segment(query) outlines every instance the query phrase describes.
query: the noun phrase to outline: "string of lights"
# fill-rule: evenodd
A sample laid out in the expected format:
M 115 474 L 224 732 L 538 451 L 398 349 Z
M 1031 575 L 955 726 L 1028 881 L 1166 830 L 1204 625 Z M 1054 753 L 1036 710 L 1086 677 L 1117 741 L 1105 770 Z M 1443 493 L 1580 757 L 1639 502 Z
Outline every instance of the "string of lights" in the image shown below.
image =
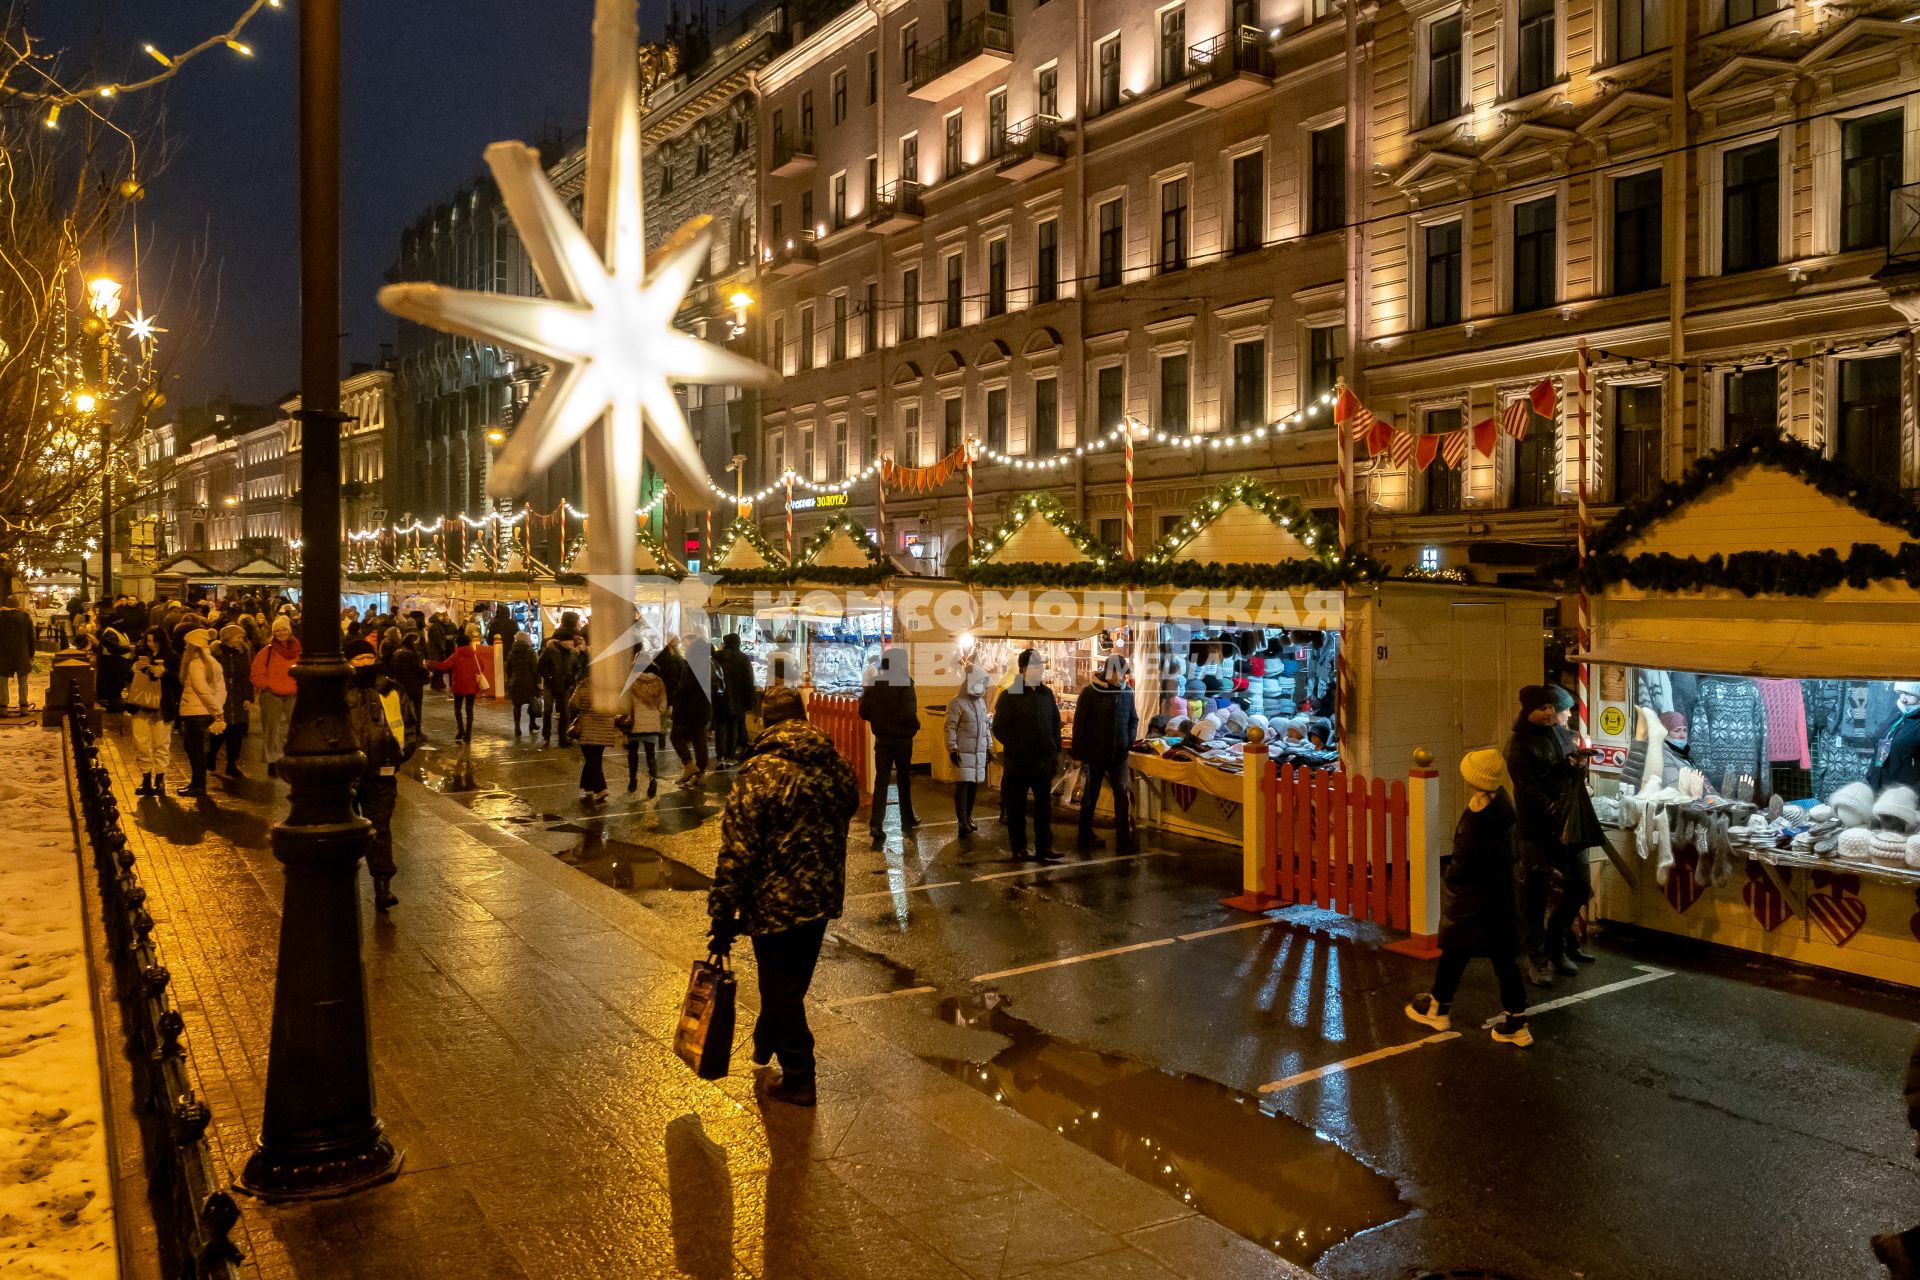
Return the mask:
M 142 44 L 142 51 L 160 66 L 158 71 L 146 77 L 120 81 L 104 81 L 83 89 L 69 89 L 46 77 L 53 86 L 44 90 L 14 90 L 11 95 L 18 100 L 47 105 L 47 127 L 58 127 L 61 106 L 93 100 L 109 100 L 153 87 L 173 77 L 188 63 L 210 50 L 223 47 L 240 57 L 252 58 L 254 48 L 239 37 L 264 8 L 280 9 L 283 0 L 251 0 L 230 26 L 181 51 L 169 53 L 150 42 Z M 6 44 L 7 51 L 19 61 L 31 66 L 31 46 L 23 49 Z
M 1712 372 L 1722 371 L 1738 373 L 1743 371 L 1783 367 L 1801 367 L 1829 358 L 1885 348 L 1887 344 L 1911 337 L 1915 330 L 1902 328 L 1875 336 L 1844 343 L 1830 343 L 1804 355 L 1732 359 L 1671 360 L 1655 357 L 1633 355 L 1602 347 L 1591 347 L 1592 354 L 1597 360 L 1619 362 L 1628 366 L 1665 370 Z

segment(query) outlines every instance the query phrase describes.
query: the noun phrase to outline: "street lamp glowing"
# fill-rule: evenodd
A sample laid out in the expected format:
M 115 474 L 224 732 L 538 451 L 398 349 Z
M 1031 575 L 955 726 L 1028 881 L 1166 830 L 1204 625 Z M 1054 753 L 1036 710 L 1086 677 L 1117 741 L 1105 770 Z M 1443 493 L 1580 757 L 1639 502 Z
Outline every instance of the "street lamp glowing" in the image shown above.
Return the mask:
M 73 400 L 74 407 L 79 413 L 86 414 L 93 412 L 97 404 L 96 397 L 90 392 L 83 390 L 75 394 Z
M 105 275 L 93 278 L 88 284 L 88 304 L 91 311 L 103 319 L 109 319 L 118 313 L 121 303 L 122 285 L 117 281 Z
M 750 293 L 743 289 L 733 291 L 728 300 L 729 305 L 737 311 L 741 311 L 753 305 L 754 299 Z
M 486 438 L 489 443 L 497 446 L 503 444 L 506 440 L 506 433 L 497 427 L 486 432 Z

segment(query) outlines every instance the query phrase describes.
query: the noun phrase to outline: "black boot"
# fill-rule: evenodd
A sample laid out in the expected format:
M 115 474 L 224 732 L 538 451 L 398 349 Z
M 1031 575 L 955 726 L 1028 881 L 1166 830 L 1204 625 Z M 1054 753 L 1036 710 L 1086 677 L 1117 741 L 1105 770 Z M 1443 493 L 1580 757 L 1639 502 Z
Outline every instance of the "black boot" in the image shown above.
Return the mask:
M 399 900 L 390 890 L 392 875 L 377 875 L 373 877 L 375 907 L 377 912 L 385 914 L 392 906 L 397 905 Z
M 765 1087 L 766 1096 L 790 1105 L 809 1108 L 817 1105 L 815 1078 L 812 1074 L 801 1076 L 783 1071 L 780 1077 Z
M 135 791 L 135 795 L 148 796 L 155 794 L 152 773 L 143 773 L 140 784 Z

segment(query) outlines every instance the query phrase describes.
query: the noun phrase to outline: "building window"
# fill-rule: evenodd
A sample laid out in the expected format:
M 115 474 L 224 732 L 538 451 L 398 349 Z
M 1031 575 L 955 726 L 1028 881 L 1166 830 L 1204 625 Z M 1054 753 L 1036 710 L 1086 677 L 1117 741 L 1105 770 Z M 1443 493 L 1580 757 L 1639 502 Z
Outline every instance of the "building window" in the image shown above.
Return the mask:
M 961 112 L 956 111 L 945 118 L 944 177 L 951 178 L 958 176 L 963 171 L 963 159 L 962 136 L 963 120 Z
M 1874 477 L 1891 484 L 1899 484 L 1903 475 L 1901 441 L 1901 355 L 1893 354 L 1838 361 L 1839 394 L 1835 454 L 1861 475 Z
M 809 424 L 801 430 L 794 468 L 799 476 L 809 480 L 816 480 L 816 433 L 813 425 Z
M 879 189 L 879 159 L 877 155 L 870 155 L 866 161 L 866 171 L 863 208 L 870 216 L 873 212 Z
M 815 229 L 814 219 L 813 190 L 809 189 L 801 193 L 800 220 L 803 232 Z
M 1722 273 L 1735 273 L 1773 265 L 1779 260 L 1778 229 L 1778 147 L 1775 139 L 1727 151 L 1723 156 Z
M 1344 123 L 1315 131 L 1310 136 L 1310 187 L 1309 234 L 1320 233 L 1343 227 L 1346 218 L 1345 172 L 1346 166 L 1345 128 Z
M 902 137 L 900 141 L 900 176 L 903 180 L 917 183 L 921 180 L 918 159 L 917 132 Z
M 1007 450 L 1008 390 L 1003 386 L 988 389 L 985 396 L 986 444 L 988 448 L 1003 455 Z
M 1266 424 L 1266 342 L 1262 339 L 1235 343 L 1232 348 L 1233 391 L 1232 408 L 1234 429 L 1238 432 L 1250 431 Z
M 1120 104 L 1120 36 L 1116 33 L 1099 42 L 1097 46 L 1097 94 L 1095 104 L 1096 113 L 1115 110 Z
M 988 157 L 996 161 L 1005 153 L 1007 129 L 1007 97 L 1005 89 L 1001 88 L 990 93 L 987 100 L 988 112 Z
M 797 356 L 797 370 L 804 372 L 813 369 L 816 354 L 815 347 L 814 308 L 810 305 L 799 307 L 799 348 Z
M 957 394 L 945 398 L 942 403 L 943 415 L 943 432 L 942 457 L 951 454 L 959 449 L 963 441 L 963 404 L 961 396 Z
M 870 281 L 866 283 L 862 310 L 863 328 L 863 339 L 862 348 L 865 353 L 872 353 L 878 347 L 878 320 L 880 307 L 877 282 Z
M 877 414 L 865 414 L 865 455 L 870 461 L 879 458 L 879 431 Z
M 1660 485 L 1662 476 L 1662 392 L 1658 384 L 1616 386 L 1613 390 L 1612 470 L 1614 479 L 1613 496 L 1616 502 L 1627 502 L 1648 496 Z
M 1463 505 L 1463 481 L 1466 462 L 1457 468 L 1446 465 L 1444 459 L 1438 458 L 1426 469 L 1422 509 L 1427 514 L 1443 514 L 1461 511 Z M 1424 416 L 1425 430 L 1429 434 L 1443 437 L 1462 428 L 1463 410 L 1458 407 L 1428 410 Z
M 1427 68 L 1426 123 L 1432 124 L 1454 119 L 1464 110 L 1463 45 L 1463 13 L 1456 12 L 1433 20 L 1427 27 Z
M 835 419 L 832 425 L 833 450 L 831 478 L 835 480 L 845 479 L 849 473 L 851 460 L 849 456 L 849 430 L 846 418 Z
M 917 22 L 908 22 L 902 28 L 900 38 L 900 51 L 903 83 L 911 83 L 918 51 L 917 34 Z
M 1617 179 L 1613 184 L 1612 289 L 1615 295 L 1627 295 L 1659 287 L 1664 279 L 1662 220 L 1663 182 L 1661 171 L 1654 169 Z
M 1036 223 L 1035 236 L 1034 294 L 1037 302 L 1043 303 L 1055 301 L 1058 296 L 1058 222 L 1054 218 Z
M 801 93 L 799 101 L 800 121 L 800 131 L 802 139 L 811 140 L 815 124 L 812 90 L 806 90 Z
M 734 120 L 732 136 L 732 152 L 736 157 L 746 151 L 750 143 L 752 122 L 750 117 L 741 113 Z
M 943 302 L 943 327 L 948 330 L 960 328 L 962 321 L 964 258 L 962 253 L 953 253 L 945 258 L 946 290 Z
M 846 183 L 845 171 L 832 175 L 830 186 L 831 213 L 833 228 L 837 230 L 846 226 L 848 218 Z
M 1524 96 L 1544 89 L 1556 80 L 1555 0 L 1518 0 L 1518 17 L 1516 31 L 1516 63 L 1515 96 Z
M 1903 181 L 1903 110 L 1899 106 L 1876 114 L 1842 121 L 1841 128 L 1841 250 L 1849 252 L 1888 244 L 1889 192 Z
M 838 124 L 846 120 L 848 112 L 848 76 L 845 68 L 834 71 L 831 80 L 831 107 L 833 123 Z
M 1122 276 L 1124 221 L 1123 198 L 1116 197 L 1101 204 L 1098 211 L 1098 266 L 1097 285 L 1103 289 L 1120 285 Z
M 695 177 L 704 176 L 708 173 L 710 165 L 709 147 L 706 141 L 702 139 L 696 143 L 694 162 L 694 173 Z
M 1344 363 L 1344 328 L 1340 326 L 1325 326 L 1308 329 L 1308 396 L 1315 397 L 1332 392 L 1342 372 Z
M 1156 428 L 1168 434 L 1186 435 L 1189 428 L 1189 357 L 1185 354 L 1161 356 L 1159 365 L 1160 383 L 1159 410 Z
M 1186 266 L 1187 184 L 1183 177 L 1162 183 L 1160 189 L 1160 224 L 1159 265 L 1162 272 L 1178 271 Z
M 902 446 L 907 466 L 917 466 L 921 464 L 920 409 L 916 403 L 903 407 L 902 424 Z
M 1772 438 L 1778 434 L 1778 406 L 1777 371 L 1771 367 L 1731 372 L 1724 379 L 1723 444 L 1732 444 L 1751 438 Z
M 1185 79 L 1187 74 L 1187 50 L 1185 34 L 1184 7 L 1175 7 L 1163 11 L 1160 16 L 1159 81 L 1162 86 L 1173 85 Z
M 1124 367 L 1120 365 L 1110 365 L 1099 368 L 1096 372 L 1096 429 L 1104 432 L 1119 426 L 1125 417 Z
M 785 321 L 783 316 L 776 316 L 772 322 L 771 337 L 772 353 L 776 369 L 783 373 L 787 370 L 786 360 Z
M 1424 230 L 1424 254 L 1423 306 L 1426 328 L 1436 328 L 1460 323 L 1462 307 L 1462 222 L 1455 220 L 1426 226 Z
M 1030 452 L 1037 456 L 1050 455 L 1058 450 L 1058 416 L 1057 381 L 1054 377 L 1034 378 L 1034 414 L 1032 447 Z
M 1611 26 L 1612 62 L 1624 62 L 1667 47 L 1666 21 L 1660 0 L 1609 0 L 1608 11 Z
M 988 264 L 987 316 L 999 316 L 1005 314 L 1007 307 L 1007 257 L 1008 239 L 1002 235 L 991 240 L 987 244 Z
M 1732 26 L 1777 12 L 1781 6 L 1780 0 L 1727 0 L 1725 12 L 1725 25 Z
M 846 293 L 836 293 L 832 299 L 833 326 L 831 340 L 832 353 L 830 357 L 834 360 L 845 360 L 848 354 L 848 299 Z
M 920 272 L 918 266 L 904 269 L 902 276 L 902 302 L 901 337 L 903 341 L 916 339 L 919 335 L 920 319 Z
M 1531 419 L 1527 436 L 1514 445 L 1514 480 L 1511 505 L 1516 508 L 1549 506 L 1557 500 L 1557 432 L 1550 421 Z
M 879 75 L 878 50 L 869 50 L 866 55 L 866 103 L 870 106 L 877 104 Z
M 1231 233 L 1230 246 L 1233 253 L 1244 253 L 1260 248 L 1264 238 L 1264 154 L 1258 150 L 1236 157 L 1232 162 Z
M 671 155 L 664 152 L 661 157 L 661 166 L 660 195 L 664 196 L 672 194 L 674 188 L 674 168 Z
M 1536 310 L 1550 305 L 1557 300 L 1557 198 L 1550 195 L 1515 205 L 1512 210 L 1512 309 L 1516 312 Z
M 1123 522 L 1121 518 L 1101 518 L 1098 523 L 1098 541 L 1110 551 L 1119 552 L 1122 548 L 1124 536 Z
M 1035 111 L 1040 117 L 1059 118 L 1059 103 L 1058 94 L 1059 76 L 1057 64 L 1050 64 L 1035 71 Z

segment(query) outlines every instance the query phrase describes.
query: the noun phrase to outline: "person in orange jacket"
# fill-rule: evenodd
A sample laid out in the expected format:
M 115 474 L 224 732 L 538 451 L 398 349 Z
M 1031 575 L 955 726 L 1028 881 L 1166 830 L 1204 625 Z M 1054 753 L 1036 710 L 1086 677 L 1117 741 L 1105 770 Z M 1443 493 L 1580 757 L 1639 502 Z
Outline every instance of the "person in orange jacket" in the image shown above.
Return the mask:
M 297 687 L 290 671 L 301 657 L 301 645 L 293 633 L 291 620 L 283 613 L 273 620 L 270 642 L 255 654 L 250 670 L 251 680 L 260 714 L 263 758 L 270 773 L 283 754 Z

